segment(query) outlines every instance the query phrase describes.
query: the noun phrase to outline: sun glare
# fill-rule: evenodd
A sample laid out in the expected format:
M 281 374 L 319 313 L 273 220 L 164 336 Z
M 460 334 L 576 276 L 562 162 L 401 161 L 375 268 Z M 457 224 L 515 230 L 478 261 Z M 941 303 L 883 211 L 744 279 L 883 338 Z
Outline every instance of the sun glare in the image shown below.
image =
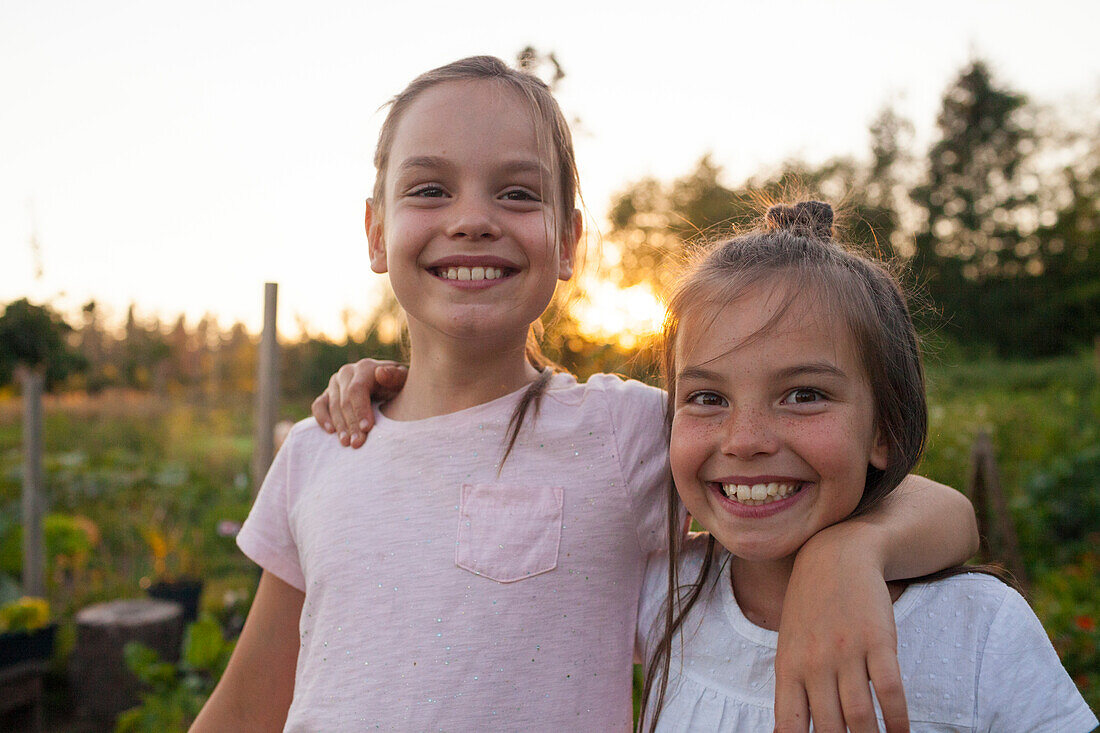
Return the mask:
M 620 288 L 610 281 L 593 279 L 583 283 L 584 296 L 574 304 L 572 311 L 577 320 L 581 334 L 589 339 L 614 341 L 624 348 L 630 349 L 660 329 L 665 310 L 664 305 L 649 286 L 641 284 L 626 288 Z

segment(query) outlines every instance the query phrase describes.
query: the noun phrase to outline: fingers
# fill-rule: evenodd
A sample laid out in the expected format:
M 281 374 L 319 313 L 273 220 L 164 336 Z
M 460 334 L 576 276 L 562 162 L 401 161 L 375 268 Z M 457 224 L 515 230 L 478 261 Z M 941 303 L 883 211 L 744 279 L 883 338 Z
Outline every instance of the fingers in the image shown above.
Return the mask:
M 887 733 L 908 733 L 910 729 L 905 696 L 898 658 L 892 649 L 888 648 L 882 651 L 872 650 L 868 655 L 867 668 L 883 717 Z
M 320 426 L 329 433 L 335 432 L 335 430 L 329 408 L 328 397 L 327 393 L 323 393 L 311 403 L 311 413 Z
M 372 401 L 385 401 L 395 396 L 404 384 L 407 373 L 407 368 L 394 362 L 363 359 L 355 364 L 341 370 L 342 374 L 338 378 L 340 392 L 340 408 L 349 431 L 349 444 L 356 449 L 365 442 L 367 433 L 372 429 L 374 422 Z
M 364 359 L 354 364 L 346 364 L 339 369 L 330 382 L 329 390 L 333 416 L 339 423 L 339 437 L 342 445 L 357 447 L 364 441 L 365 437 L 359 425 L 360 419 L 350 399 L 350 386 L 364 369 L 363 365 Z
M 389 400 L 401 391 L 407 376 L 407 367 L 391 361 L 378 361 L 371 359 L 363 359 L 353 364 L 346 364 L 331 376 L 325 391 L 312 402 L 311 411 L 318 423 L 328 432 L 336 434 L 342 445 L 357 448 L 363 444 L 374 423 L 372 400 Z
M 807 688 L 806 692 L 810 710 L 810 715 L 815 733 L 845 733 L 846 729 L 844 719 L 842 714 L 836 677 L 828 675 L 807 682 Z
M 842 721 L 852 733 L 878 733 L 879 729 L 876 717 L 866 668 L 862 663 L 841 670 L 837 682 L 837 690 L 842 711 Z M 815 728 L 817 723 L 815 718 Z
M 781 677 L 781 672 L 777 668 L 776 675 L 775 707 L 776 733 L 808 733 L 810 719 L 808 701 L 804 687 L 800 680 Z
M 409 370 L 403 365 L 390 362 L 379 362 L 375 370 L 375 378 L 378 390 L 375 396 L 379 401 L 394 397 L 404 385 Z
M 323 396 L 327 397 L 330 411 L 332 425 L 342 445 L 349 446 L 350 439 L 348 427 L 341 401 L 341 387 L 340 382 L 342 374 L 347 379 L 347 373 L 354 368 L 350 365 L 344 365 L 330 378 L 328 386 Z

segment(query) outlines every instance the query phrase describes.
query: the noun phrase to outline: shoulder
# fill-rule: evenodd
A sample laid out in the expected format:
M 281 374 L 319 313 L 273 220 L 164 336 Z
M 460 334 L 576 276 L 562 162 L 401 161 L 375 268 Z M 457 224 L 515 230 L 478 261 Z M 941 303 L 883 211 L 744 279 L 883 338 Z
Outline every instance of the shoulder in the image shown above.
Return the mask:
M 600 373 L 592 375 L 584 382 L 580 382 L 572 375 L 564 373 L 555 375 L 547 392 L 547 397 L 566 404 L 579 404 L 588 399 L 596 399 L 608 401 L 616 407 L 621 407 L 635 405 L 650 409 L 656 408 L 663 409 L 665 398 L 665 391 L 634 379 L 628 379 L 617 375 Z
M 664 391 L 639 381 L 610 374 L 594 374 L 582 383 L 570 374 L 559 374 L 554 377 L 546 394 L 547 400 L 546 409 L 555 414 L 581 414 L 597 422 L 606 421 L 613 432 L 625 436 L 649 434 L 653 436 L 651 440 L 665 441 L 663 429 L 666 398 Z
M 631 434 L 638 430 L 653 432 L 662 440 L 666 398 L 664 391 L 636 380 L 623 378 L 613 374 L 595 374 L 582 384 L 575 384 L 581 401 L 606 415 L 616 432 Z
M 284 445 L 296 445 L 311 444 L 323 441 L 327 439 L 334 439 L 334 436 L 326 432 L 317 422 L 313 417 L 308 417 L 294 423 L 287 434 Z
M 669 553 L 665 551 L 652 553 L 648 556 L 639 607 L 639 628 L 645 633 L 653 634 L 658 629 L 657 622 L 668 598 L 669 588 L 668 582 L 670 559 Z M 683 586 L 696 578 L 706 556 L 709 536 L 707 533 L 690 533 L 685 539 L 676 559 L 676 565 L 679 584 Z
M 952 619 L 965 618 L 971 627 L 989 628 L 1007 600 L 1013 595 L 1027 606 L 1017 592 L 995 577 L 984 573 L 973 572 L 956 575 L 934 581 L 912 584 L 902 599 L 895 608 L 901 622 L 903 617 L 911 617 L 909 622 L 922 626 L 932 623 L 945 614 Z
M 707 532 L 690 532 L 686 537 L 679 551 L 676 562 L 678 575 L 690 574 L 693 578 L 701 566 L 706 555 L 709 536 Z M 647 578 L 654 577 L 666 578 L 671 558 L 667 552 L 658 552 L 650 555 L 647 565 Z
M 313 418 L 310 417 L 299 421 L 292 426 L 275 455 L 272 470 L 278 469 L 287 472 L 288 476 L 294 476 L 303 471 L 310 471 L 313 467 L 333 462 L 339 463 L 356 457 L 359 452 L 343 447 L 337 438 L 320 427 Z
M 966 572 L 929 582 L 913 584 L 917 586 L 926 588 L 931 597 L 955 601 L 963 599 L 979 603 L 993 601 L 1002 601 L 1010 593 L 1019 594 L 1001 580 L 989 574 L 980 572 Z
M 659 406 L 663 407 L 665 400 L 665 392 L 658 388 L 634 379 L 625 378 L 618 375 L 601 373 L 590 376 L 583 386 L 588 390 L 595 391 L 607 395 L 613 399 Z
M 677 562 L 678 572 L 682 574 L 694 574 L 698 572 L 702 565 L 707 554 L 710 536 L 707 532 L 689 532 L 685 539 Z

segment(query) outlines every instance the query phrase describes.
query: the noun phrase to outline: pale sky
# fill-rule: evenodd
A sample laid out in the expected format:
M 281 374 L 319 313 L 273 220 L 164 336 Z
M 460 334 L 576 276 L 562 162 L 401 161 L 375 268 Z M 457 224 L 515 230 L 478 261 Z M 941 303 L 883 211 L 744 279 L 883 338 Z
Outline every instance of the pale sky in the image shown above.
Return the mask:
M 92 297 L 120 316 L 131 301 L 145 315 L 216 314 L 225 326 L 238 319 L 258 329 L 264 281 L 280 282 L 280 330 L 294 332 L 296 315 L 335 335 L 344 308 L 364 314 L 374 302 L 381 277 L 370 273 L 362 227 L 362 203 L 374 181 L 371 157 L 384 102 L 425 69 L 481 52 L 511 60 L 524 45 L 554 51 L 568 74 L 557 95 L 568 117 L 581 120 L 574 130 L 587 207 L 599 225 L 615 192 L 644 175 L 668 180 L 684 174 L 709 150 L 732 184 L 795 155 L 816 163 L 837 154 L 867 154 L 867 125 L 888 101 L 914 122 L 921 148 L 932 138 L 941 93 L 962 66 L 975 57 L 988 59 L 997 78 L 1044 104 L 1095 104 L 1100 92 L 1100 4 L 1096 0 L 867 2 L 646 2 L 558 1 L 550 3 L 286 1 L 0 0 L 0 304 L 25 296 L 70 311 Z M 31 237 L 39 243 L 42 277 L 36 279 Z

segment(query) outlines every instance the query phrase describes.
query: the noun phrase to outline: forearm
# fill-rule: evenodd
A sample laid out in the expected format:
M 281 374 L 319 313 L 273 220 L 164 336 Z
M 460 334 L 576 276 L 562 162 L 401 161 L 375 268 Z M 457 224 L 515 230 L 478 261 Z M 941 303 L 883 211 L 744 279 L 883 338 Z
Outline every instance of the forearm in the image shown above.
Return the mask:
M 258 590 L 241 635 L 224 674 L 190 729 L 190 733 L 214 733 L 231 730 L 252 731 L 282 731 L 293 695 L 295 668 L 300 643 L 297 627 L 304 596 L 301 592 L 265 571 L 262 576 Z
M 847 550 L 855 548 L 881 569 L 885 580 L 898 580 L 926 575 L 966 561 L 978 550 L 978 535 L 975 514 L 970 501 L 961 493 L 949 487 L 919 476 L 910 475 L 873 510 L 823 530 L 808 542 L 806 546 L 828 546 L 830 555 L 840 556 Z

